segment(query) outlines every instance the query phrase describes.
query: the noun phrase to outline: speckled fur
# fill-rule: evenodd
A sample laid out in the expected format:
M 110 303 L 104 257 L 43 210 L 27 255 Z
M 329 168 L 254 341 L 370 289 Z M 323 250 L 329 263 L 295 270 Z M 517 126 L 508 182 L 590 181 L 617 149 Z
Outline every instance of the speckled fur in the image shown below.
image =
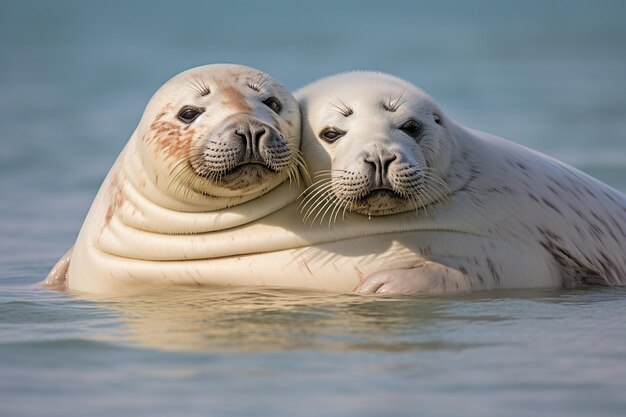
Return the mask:
M 435 239 L 414 235 L 406 245 L 425 261 L 411 268 L 380 270 L 364 279 L 356 291 L 366 293 L 447 292 L 557 286 L 570 287 L 587 284 L 626 285 L 626 197 L 620 192 L 561 162 L 503 139 L 458 125 L 444 114 L 425 93 L 410 84 L 389 75 L 379 73 L 357 72 L 338 75 L 316 82 L 296 93 L 303 115 L 303 146 L 305 158 L 312 170 L 337 169 L 343 172 L 356 165 L 364 144 L 372 142 L 385 146 L 403 138 L 392 130 L 403 121 L 377 103 L 388 97 L 402 96 L 407 104 L 402 105 L 407 117 L 422 118 L 434 113 L 440 114 L 443 131 L 430 131 L 431 141 L 409 152 L 427 153 L 437 141 L 441 145 L 429 155 L 435 167 L 442 157 L 450 161 L 439 173 L 451 190 L 447 197 L 430 205 L 431 217 L 418 210 L 406 229 L 440 229 Z M 326 126 L 338 124 L 347 134 L 332 144 L 325 143 L 317 134 Z M 351 109 L 349 115 L 338 116 L 333 104 L 340 103 Z M 350 129 L 357 129 L 360 134 L 350 136 Z M 335 180 L 335 187 L 343 187 L 342 182 Z M 390 222 L 397 214 L 385 216 Z M 368 184 L 366 175 L 360 182 Z M 372 219 L 371 224 L 384 220 Z

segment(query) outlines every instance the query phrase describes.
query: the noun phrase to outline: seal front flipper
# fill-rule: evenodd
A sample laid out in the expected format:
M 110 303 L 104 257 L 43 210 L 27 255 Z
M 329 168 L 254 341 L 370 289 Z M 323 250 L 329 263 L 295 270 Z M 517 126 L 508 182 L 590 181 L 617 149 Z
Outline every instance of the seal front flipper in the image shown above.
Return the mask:
M 426 261 L 423 264 L 415 268 L 407 269 L 398 269 L 382 271 L 373 274 L 367 277 L 355 290 L 356 293 L 363 294 L 404 294 L 427 293 L 443 293 L 453 291 L 469 291 L 473 288 L 470 283 L 470 277 L 465 273 L 458 270 L 436 262 Z
M 71 256 L 73 251 L 73 246 L 59 259 L 48 274 L 46 278 L 42 283 L 45 286 L 51 289 L 58 290 L 63 290 L 66 288 L 67 272 L 69 268 Z
M 407 235 L 407 243 L 414 242 L 413 248 L 419 253 L 420 243 L 427 239 L 432 253 L 422 262 L 411 268 L 382 270 L 367 276 L 354 292 L 364 294 L 378 293 L 395 294 L 409 294 L 422 293 L 426 294 L 494 290 L 504 290 L 524 288 L 539 288 L 546 287 L 546 279 L 550 280 L 549 287 L 558 287 L 561 282 L 561 271 L 558 264 L 538 245 L 525 245 L 520 242 L 508 242 L 504 240 L 495 240 L 483 237 L 462 235 L 452 239 L 448 236 L 441 236 L 438 241 L 437 235 L 422 236 L 418 233 Z

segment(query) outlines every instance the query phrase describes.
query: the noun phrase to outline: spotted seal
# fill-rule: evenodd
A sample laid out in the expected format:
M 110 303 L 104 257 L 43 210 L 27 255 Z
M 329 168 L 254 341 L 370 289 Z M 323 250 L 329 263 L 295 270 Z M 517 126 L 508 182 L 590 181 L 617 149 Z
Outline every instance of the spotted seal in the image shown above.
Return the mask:
M 397 293 L 444 292 L 543 287 L 567 287 L 583 283 L 626 284 L 626 199 L 624 194 L 557 160 L 504 139 L 461 126 L 446 115 L 433 99 L 412 84 L 390 75 L 370 72 L 351 72 L 329 77 L 308 85 L 296 93 L 303 116 L 302 150 L 315 182 L 308 190 L 302 208 L 304 218 L 310 222 L 328 224 L 328 236 L 341 234 L 337 229 L 353 228 L 355 237 L 362 242 L 374 242 L 387 248 L 361 261 L 361 270 L 376 262 L 376 272 L 362 276 L 355 290 L 360 293 Z M 404 258 L 411 265 L 398 268 L 376 259 Z M 337 280 L 347 279 L 338 273 Z

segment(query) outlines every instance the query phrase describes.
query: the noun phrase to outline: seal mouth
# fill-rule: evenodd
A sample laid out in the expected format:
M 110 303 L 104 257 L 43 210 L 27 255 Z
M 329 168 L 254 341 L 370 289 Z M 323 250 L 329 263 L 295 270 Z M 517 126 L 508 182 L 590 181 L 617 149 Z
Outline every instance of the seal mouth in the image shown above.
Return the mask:
M 406 200 L 406 197 L 402 195 L 392 188 L 388 187 L 378 187 L 368 191 L 367 193 L 362 196 L 359 200 L 365 202 L 370 202 L 375 200 L 384 199 L 393 199 Z
M 249 171 L 263 171 L 269 173 L 279 173 L 281 170 L 274 167 L 263 161 L 251 160 L 239 164 L 224 172 L 224 176 L 236 174 L 243 174 Z
M 215 182 L 219 182 L 228 181 L 228 177 L 257 173 L 272 174 L 277 174 L 281 172 L 281 169 L 272 166 L 264 161 L 253 160 L 243 162 L 224 170 L 216 171 L 218 170 L 213 170 L 205 172 L 199 172 L 190 164 L 191 169 L 200 177 Z

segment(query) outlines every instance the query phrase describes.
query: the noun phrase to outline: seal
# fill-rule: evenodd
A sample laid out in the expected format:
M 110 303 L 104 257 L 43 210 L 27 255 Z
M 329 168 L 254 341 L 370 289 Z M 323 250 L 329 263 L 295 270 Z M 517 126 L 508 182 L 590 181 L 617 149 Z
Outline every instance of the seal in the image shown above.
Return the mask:
M 623 194 L 558 161 L 495 136 L 465 128 L 451 120 L 426 94 L 406 81 L 379 73 L 347 73 L 318 81 L 296 92 L 302 114 L 301 150 L 304 162 L 296 155 L 300 132 L 297 102 L 274 81 L 254 70 L 221 66 L 185 73 L 166 84 L 149 104 L 140 125 L 106 179 L 81 230 L 69 263 L 68 288 L 95 293 L 134 293 L 175 284 L 286 287 L 348 293 L 427 293 L 569 286 L 592 283 L 623 286 L 626 269 L 622 248 L 626 242 L 626 199 Z M 266 138 L 267 125 L 275 128 L 273 152 L 259 145 L 255 157 L 254 137 Z M 303 194 L 297 182 L 305 162 L 315 176 Z M 246 116 L 248 128 L 229 130 L 230 122 Z M 237 166 L 254 163 L 237 176 Z M 58 275 L 68 263 L 61 263 L 55 270 Z
M 338 235 L 337 226 L 360 229 L 360 241 L 387 245 L 386 249 L 370 256 L 386 259 L 407 258 L 414 266 L 402 268 L 387 267 L 375 261 L 379 270 L 364 277 L 355 290 L 360 293 L 425 293 L 547 287 L 570 287 L 584 284 L 625 285 L 626 279 L 626 195 L 559 161 L 501 138 L 464 127 L 450 119 L 428 95 L 410 83 L 390 75 L 370 72 L 351 72 L 322 79 L 296 92 L 303 118 L 302 150 L 315 182 L 307 189 L 301 208 L 305 220 L 316 223 L 328 223 L 330 235 Z M 371 219 L 367 225 L 355 223 L 355 216 Z M 362 259 L 361 268 L 366 270 L 370 260 Z
M 106 292 L 114 286 L 125 286 L 124 280 L 141 281 L 148 276 L 137 270 L 136 264 L 149 263 L 148 275 L 162 264 L 196 258 L 207 233 L 239 226 L 263 217 L 291 203 L 297 198 L 303 166 L 299 151 L 300 131 L 300 117 L 298 105 L 292 94 L 268 74 L 245 66 L 218 64 L 190 69 L 169 80 L 152 97 L 137 128 L 106 178 L 88 214 L 74 247 L 54 267 L 44 283 L 89 292 Z M 193 280 L 182 270 L 168 275 L 166 279 Z

